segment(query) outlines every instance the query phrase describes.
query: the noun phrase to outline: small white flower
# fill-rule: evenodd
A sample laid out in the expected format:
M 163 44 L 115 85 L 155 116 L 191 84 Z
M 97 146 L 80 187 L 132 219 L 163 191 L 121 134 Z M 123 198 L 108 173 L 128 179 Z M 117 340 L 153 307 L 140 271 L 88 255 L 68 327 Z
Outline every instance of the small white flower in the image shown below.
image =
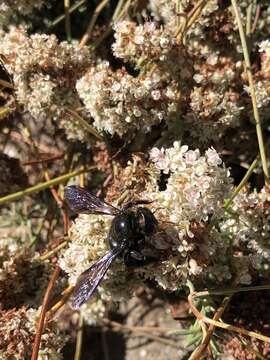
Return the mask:
M 259 52 L 265 52 L 268 57 L 270 57 L 270 40 L 268 39 L 266 40 L 265 40 L 260 43 L 259 44 Z
M 207 150 L 206 153 L 205 153 L 208 164 L 212 166 L 218 166 L 222 164 L 222 161 L 219 156 L 215 149 L 211 148 Z

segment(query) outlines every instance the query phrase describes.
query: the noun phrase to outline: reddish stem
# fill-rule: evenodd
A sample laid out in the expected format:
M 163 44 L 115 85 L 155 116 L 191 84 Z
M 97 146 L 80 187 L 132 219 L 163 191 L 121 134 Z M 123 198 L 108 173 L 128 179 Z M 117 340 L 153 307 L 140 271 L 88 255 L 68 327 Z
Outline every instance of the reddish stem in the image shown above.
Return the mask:
M 45 320 L 46 315 L 48 307 L 48 303 L 50 298 L 51 293 L 54 287 L 56 281 L 59 275 L 61 270 L 59 266 L 57 265 L 54 271 L 50 280 L 43 299 L 41 311 L 40 316 L 38 320 L 37 329 L 32 352 L 31 360 L 37 360 L 40 346 L 41 338 L 44 326 Z

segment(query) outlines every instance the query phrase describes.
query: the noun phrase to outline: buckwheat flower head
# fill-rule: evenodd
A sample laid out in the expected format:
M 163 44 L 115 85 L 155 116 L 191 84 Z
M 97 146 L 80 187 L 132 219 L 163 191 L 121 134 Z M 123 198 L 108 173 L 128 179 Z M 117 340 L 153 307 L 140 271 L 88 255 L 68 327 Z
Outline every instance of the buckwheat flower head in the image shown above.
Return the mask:
M 115 34 L 114 32 L 115 41 L 112 46 L 113 52 L 115 56 L 122 59 L 127 62 L 134 63 L 138 62 L 143 63 L 147 62 L 164 61 L 175 44 L 176 40 L 170 32 L 170 31 L 157 26 L 154 22 L 147 22 L 142 25 L 138 25 L 134 22 L 125 20 L 116 23 L 114 26 Z
M 36 308 L 39 306 L 42 301 L 52 270 L 50 264 L 47 262 L 42 262 L 35 260 L 34 255 L 25 249 L 19 241 L 11 238 L 1 238 L 0 243 L 0 309 L 9 309 L 15 307 L 17 308 L 24 304 Z M 61 291 L 65 281 L 64 279 L 57 282 L 54 293 Z
M 85 322 L 89 325 L 95 325 L 101 322 L 102 319 L 104 319 L 106 312 L 109 308 L 109 304 L 98 296 L 95 296 L 89 301 L 81 306 L 80 310 L 84 319 Z
M 260 111 L 261 118 L 268 120 L 269 116 L 270 89 L 270 79 L 269 75 L 270 69 L 270 40 L 264 40 L 258 44 L 259 48 L 260 56 L 260 69 L 255 75 L 254 84 L 256 95 L 257 106 Z M 249 86 L 243 86 L 247 93 L 251 93 L 250 92 Z M 251 112 L 250 118 L 253 122 L 252 111 L 250 108 L 250 114 Z
M 219 211 L 222 211 L 222 205 L 226 197 L 232 189 L 232 182 L 227 169 L 221 166 L 222 162 L 216 151 L 212 148 L 206 151 L 205 156 L 201 156 L 199 150 L 188 150 L 187 146 L 180 146 L 179 142 L 175 142 L 173 148 L 163 149 L 153 149 L 150 153 L 150 157 L 154 163 L 156 169 L 170 175 L 167 181 L 166 190 L 149 193 L 150 197 L 158 199 L 159 206 L 164 206 L 164 210 L 159 211 L 168 211 L 169 220 L 180 225 L 182 220 L 184 221 L 182 238 L 191 231 L 186 226 L 188 222 L 197 221 L 198 223 L 208 220 L 209 216 L 218 216 Z
M 201 87 L 195 87 L 191 94 L 191 107 L 193 111 L 202 121 L 206 120 L 210 120 L 215 121 L 221 125 L 226 125 L 226 127 L 234 127 L 240 124 L 240 117 L 242 110 L 245 108 L 239 104 L 238 99 L 238 94 L 230 90 L 225 92 L 216 90 L 218 88 L 209 89 L 205 89 L 205 90 Z
M 207 59 L 197 61 L 194 65 L 195 72 L 193 79 L 197 82 L 191 91 L 190 98 L 190 110 L 184 116 L 186 124 L 185 128 L 194 140 L 200 144 L 209 143 L 213 144 L 221 138 L 227 129 L 231 128 L 235 128 L 241 125 L 244 114 L 245 103 L 240 94 L 239 80 L 242 72 L 242 62 L 235 63 L 231 57 L 227 56 L 220 56 L 216 53 L 212 52 Z
M 61 257 L 59 262 L 60 266 L 65 272 L 69 274 L 69 281 L 74 284 L 77 278 L 82 272 L 88 268 L 93 260 L 97 259 L 103 255 L 108 251 L 108 244 L 104 238 L 104 234 L 107 234 L 109 230 L 110 218 L 105 216 L 89 215 L 81 215 L 75 220 L 75 224 L 70 228 L 70 236 L 72 241 L 62 257 Z
M 2 0 L 0 6 L 0 24 L 4 24 L 8 23 L 10 18 L 14 13 L 24 15 L 28 15 L 32 13 L 34 9 L 40 9 L 46 1 L 47 0 Z
M 160 72 L 147 73 L 136 78 L 128 74 L 125 69 L 118 70 L 114 72 L 109 66 L 108 62 L 103 62 L 92 68 L 78 81 L 76 87 L 79 95 L 84 103 L 87 110 L 94 120 L 94 125 L 98 130 L 107 132 L 111 134 L 117 134 L 121 136 L 126 133 L 133 134 L 135 129 L 145 133 L 149 132 L 152 126 L 160 123 L 162 120 L 167 121 L 176 113 L 176 109 L 179 98 L 179 92 L 175 81 L 167 81 L 163 79 Z
M 264 52 L 269 59 L 270 57 L 270 40 L 268 39 L 266 40 L 265 40 L 259 43 L 259 52 Z
M 166 27 L 172 31 L 176 31 L 177 27 L 177 19 L 179 16 L 178 11 L 185 12 L 189 9 L 196 4 L 196 1 L 190 0 L 185 0 L 178 2 L 175 0 L 168 1 L 164 0 L 149 0 L 149 7 L 152 15 L 156 21 L 163 21 Z M 192 26 L 193 29 L 188 31 L 188 33 L 197 31 L 198 34 L 200 27 L 209 25 L 209 17 L 218 7 L 218 0 L 212 0 L 207 2 L 206 6 L 204 6 L 203 10 L 195 25 Z M 180 9 L 176 6 L 180 4 Z
M 104 279 L 98 288 L 95 296 L 109 302 L 129 299 L 134 292 L 145 280 L 150 279 L 166 290 L 173 291 L 178 289 L 189 279 L 200 282 L 205 281 L 220 283 L 231 280 L 232 274 L 226 262 L 228 248 L 217 228 L 208 226 L 210 219 L 217 221 L 224 216 L 223 204 L 232 189 L 232 182 L 227 169 L 223 166 L 220 158 L 213 148 L 208 149 L 204 155 L 200 154 L 199 150 L 189 150 L 187 146 L 180 146 L 179 142 L 175 142 L 173 147 L 165 149 L 152 149 L 148 166 L 148 179 L 143 190 L 137 197 L 153 201 L 148 206 L 154 212 L 159 224 L 159 230 L 147 239 L 143 251 L 145 255 L 155 256 L 156 260 L 149 264 L 128 270 L 121 258 L 114 261 Z M 62 269 L 68 273 L 70 282 L 74 283 L 81 272 L 85 270 L 109 251 L 107 237 L 111 222 L 111 217 L 95 215 L 79 215 L 70 231 L 70 240 L 69 247 L 63 252 L 59 263 Z M 166 189 L 160 190 L 159 185 L 161 174 L 167 174 Z M 131 174 L 134 178 L 134 166 L 130 162 Z M 89 313 L 94 309 L 91 300 L 89 306 Z M 94 319 L 98 318 L 98 314 L 94 312 Z
M 162 73 L 164 79 L 168 82 L 177 82 L 182 91 L 185 90 L 186 82 L 191 81 L 193 72 L 192 65 L 193 61 L 188 55 L 184 46 L 178 44 L 175 37 L 169 29 L 159 26 L 154 22 L 146 22 L 142 25 L 138 25 L 134 22 L 125 20 L 116 23 L 114 27 L 115 31 L 115 41 L 112 46 L 115 57 L 119 58 L 133 65 L 137 68 L 141 70 L 145 68 L 150 70 L 153 65 Z
M 155 278 L 159 285 L 166 289 L 175 290 L 189 278 L 196 280 L 208 279 L 216 283 L 230 280 L 232 274 L 229 270 L 224 272 L 227 255 L 227 249 L 220 233 L 214 228 L 208 230 L 207 221 L 222 218 L 224 213 L 223 206 L 224 201 L 232 189 L 232 182 L 227 169 L 222 166 L 222 161 L 215 150 L 211 148 L 206 151 L 205 155 L 201 155 L 199 150 L 189 150 L 186 145 L 180 146 L 180 142 L 175 142 L 172 148 L 164 149 L 153 148 L 150 154 L 150 159 L 154 162 L 150 168 L 151 180 L 142 196 L 154 200 L 151 207 L 161 223 L 165 224 L 166 242 L 170 239 L 174 256 L 164 261 L 153 271 L 151 278 Z M 169 175 L 166 181 L 166 189 L 162 191 L 158 190 L 161 173 Z M 217 261 L 217 266 L 210 266 L 211 258 L 220 258 L 220 262 Z M 153 241 L 159 243 L 161 235 L 157 234 Z
M 39 314 L 39 310 L 35 310 L 30 308 L 21 307 L 20 309 L 14 309 L 7 311 L 0 311 L 0 351 L 1 359 L 6 360 L 14 359 L 15 360 L 27 359 L 31 358 L 32 348 L 36 332 L 36 324 Z M 62 360 L 61 350 L 67 340 L 66 336 L 60 333 L 54 321 L 47 322 L 42 334 L 38 360 Z
M 264 110 L 260 112 L 263 118 L 267 118 L 269 114 L 269 112 L 267 108 L 270 101 L 270 82 L 267 78 L 267 80 L 259 80 L 254 84 L 256 96 L 256 102 L 258 109 L 262 110 Z M 244 86 L 244 90 L 249 94 L 250 94 L 250 90 L 249 86 Z M 252 116 L 249 117 L 252 119 Z
M 87 48 L 79 48 L 75 45 L 71 45 L 66 42 L 59 42 L 55 35 L 35 34 L 29 36 L 24 28 L 11 28 L 10 32 L 6 33 L 0 44 L 0 54 L 4 55 L 6 59 L 6 66 L 7 70 L 12 76 L 14 81 L 15 87 L 16 98 L 33 117 L 40 121 L 45 121 L 45 119 L 52 119 L 58 122 L 64 127 L 69 120 L 65 114 L 65 107 L 75 108 L 79 106 L 80 102 L 75 90 L 75 84 L 76 80 L 92 62 L 92 59 Z M 76 138 L 76 123 L 73 128 Z
M 270 271 L 269 267 L 270 251 L 269 241 L 270 231 L 270 196 L 269 187 L 265 186 L 260 192 L 256 192 L 242 191 L 235 199 L 233 207 L 233 211 L 238 214 L 238 218 L 227 220 L 221 225 L 224 232 L 227 231 L 232 238 L 232 241 L 237 245 L 239 250 L 247 257 L 249 266 L 249 272 L 254 277 L 254 268 L 259 276 L 269 278 Z
M 87 215 L 79 215 L 70 230 L 70 235 L 71 241 L 68 248 L 63 252 L 59 262 L 60 267 L 68 274 L 70 283 L 74 284 L 80 274 L 88 268 L 109 251 L 109 247 L 107 238 L 111 221 L 111 217 L 107 216 Z M 98 289 L 94 298 L 82 306 L 82 310 L 85 318 L 89 324 L 93 324 L 99 321 L 104 315 L 107 303 L 109 302 L 126 300 L 130 297 L 132 292 L 136 288 L 135 285 L 138 280 L 136 276 L 130 277 L 126 270 L 122 260 L 116 260 L 111 266 L 107 274 Z

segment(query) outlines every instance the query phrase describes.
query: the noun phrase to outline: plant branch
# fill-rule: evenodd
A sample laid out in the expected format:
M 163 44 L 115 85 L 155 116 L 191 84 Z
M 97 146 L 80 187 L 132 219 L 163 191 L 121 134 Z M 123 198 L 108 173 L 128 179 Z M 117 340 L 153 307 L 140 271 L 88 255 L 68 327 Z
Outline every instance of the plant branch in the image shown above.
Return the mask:
M 75 111 L 71 109 L 66 109 L 66 113 L 70 116 L 77 120 L 80 124 L 84 128 L 92 135 L 94 136 L 99 140 L 103 140 L 102 136 L 98 133 L 96 129 L 92 126 L 82 117 Z
M 257 167 L 258 163 L 258 155 L 255 160 L 252 163 L 244 176 L 239 184 L 234 190 L 231 196 L 227 201 L 226 199 L 224 206 L 225 210 L 229 208 L 229 207 L 232 203 L 234 199 L 240 191 L 247 183 L 248 180 L 252 174 L 255 168 Z
M 78 329 L 76 343 L 76 348 L 74 358 L 74 360 L 80 360 L 81 356 L 82 345 L 83 333 L 83 324 L 84 320 L 82 311 L 80 311 L 80 315 L 79 320 Z
M 82 5 L 86 2 L 86 0 L 82 0 L 72 6 L 68 9 L 68 13 L 70 14 L 74 12 L 76 10 Z M 65 19 L 65 14 L 58 16 L 54 21 L 52 21 L 48 27 L 51 28 L 56 26 L 57 24 Z
M 70 0 L 64 0 L 64 4 L 65 18 L 65 28 L 67 39 L 67 40 L 70 44 L 72 39 L 71 31 L 70 14 Z
M 50 280 L 43 299 L 40 316 L 39 317 L 37 327 L 36 334 L 33 347 L 32 352 L 31 360 L 37 360 L 40 346 L 41 338 L 45 321 L 45 320 L 48 304 L 52 290 L 53 290 L 55 283 L 59 275 L 61 270 L 59 266 L 57 264 Z
M 249 89 L 252 101 L 253 111 L 255 120 L 257 136 L 262 166 L 266 182 L 267 182 L 269 178 L 269 174 L 268 169 L 264 143 L 262 130 L 261 125 L 260 118 L 257 106 L 256 94 L 251 70 L 251 66 L 248 49 L 245 34 L 241 20 L 240 14 L 236 0 L 231 0 L 232 5 L 234 10 L 235 16 L 238 26 L 243 52 L 245 62 L 249 85 Z
M 79 44 L 79 47 L 82 47 L 88 43 L 89 39 L 91 39 L 92 33 L 98 17 L 102 11 L 106 6 L 108 4 L 109 0 L 102 0 L 96 8 L 88 26 L 85 33 L 82 38 Z
M 215 325 L 211 324 L 203 337 L 202 343 L 201 343 L 192 355 L 190 359 L 193 360 L 199 360 L 206 350 L 208 346 L 215 329 Z M 224 298 L 221 305 L 217 310 L 214 315 L 213 320 L 215 321 L 219 320 L 224 312 L 230 301 L 231 297 L 231 296 Z
M 210 324 L 216 327 L 217 327 L 230 331 L 236 332 L 240 334 L 255 338 L 262 341 L 269 343 L 270 343 L 270 337 L 265 336 L 261 334 L 241 328 L 222 322 L 211 319 L 202 314 L 196 307 L 193 302 L 193 300 L 196 296 L 196 293 L 191 292 L 188 297 L 188 301 L 190 306 L 190 308 L 193 313 L 199 321 Z
M 41 191 L 55 185 L 57 185 L 65 182 L 71 178 L 79 175 L 83 173 L 88 172 L 94 169 L 96 169 L 96 166 L 92 166 L 87 168 L 82 168 L 60 176 L 53 179 L 33 186 L 21 191 L 4 196 L 0 198 L 0 205 L 9 202 L 13 201 L 18 200 L 27 195 L 33 194 L 33 193 Z

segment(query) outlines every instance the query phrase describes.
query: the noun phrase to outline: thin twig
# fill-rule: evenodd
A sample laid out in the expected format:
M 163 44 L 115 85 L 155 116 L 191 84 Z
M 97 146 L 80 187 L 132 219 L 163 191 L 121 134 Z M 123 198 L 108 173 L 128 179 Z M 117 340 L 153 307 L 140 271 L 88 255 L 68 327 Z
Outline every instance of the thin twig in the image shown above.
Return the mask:
M 106 328 L 102 327 L 101 332 L 102 348 L 104 356 L 104 360 L 110 360 L 108 345 L 106 335 Z
M 229 199 L 225 201 L 224 208 L 226 209 L 230 208 L 229 207 L 232 203 L 234 199 L 243 187 L 247 184 L 248 180 L 257 166 L 258 162 L 258 155 L 255 160 L 252 163 L 244 176 L 239 184 L 234 190 L 232 194 Z
M 172 334 L 182 335 L 184 336 L 198 332 L 200 330 L 181 329 L 181 328 L 152 326 L 129 326 L 129 329 L 131 329 L 135 331 L 139 331 L 148 332 L 152 334 L 154 333 L 167 334 L 167 335 Z M 121 326 L 127 326 L 117 322 L 109 320 L 110 319 L 103 319 L 102 321 L 105 325 L 118 327 Z
M 82 0 L 80 1 L 69 8 L 69 11 L 68 9 L 69 14 L 73 13 L 76 10 L 82 5 L 86 2 L 86 0 Z M 51 22 L 48 27 L 51 28 L 57 25 L 57 24 L 65 19 L 65 14 L 61 15 Z
M 46 253 L 46 254 L 43 255 L 38 257 L 37 259 L 41 261 L 44 261 L 50 258 L 54 255 L 60 250 L 62 249 L 68 244 L 69 240 L 65 240 L 62 242 L 54 248 Z
M 154 335 L 152 333 L 142 330 L 137 327 L 129 326 L 118 323 L 114 321 L 111 321 L 107 319 L 104 321 L 105 319 L 102 321 L 107 325 L 112 327 L 117 330 L 117 329 L 124 332 L 133 333 L 135 336 L 146 337 L 154 341 L 162 343 L 178 349 L 180 348 L 176 343 L 170 340 Z
M 96 129 L 92 126 L 82 117 L 75 111 L 71 109 L 66 109 L 66 114 L 70 116 L 77 120 L 82 126 L 83 127 L 92 135 L 94 135 L 97 139 L 102 140 L 103 140 L 102 136 L 98 133 Z
M 78 327 L 76 343 L 76 348 L 74 358 L 74 360 L 80 360 L 81 356 L 82 345 L 83 333 L 83 324 L 84 320 L 82 311 L 80 311 L 80 314 Z
M 82 173 L 88 172 L 94 169 L 96 169 L 96 166 L 91 166 L 87 168 L 82 168 L 60 176 L 53 179 L 33 186 L 21 191 L 4 196 L 0 198 L 0 205 L 4 203 L 10 202 L 13 201 L 18 200 L 27 195 L 33 194 L 33 193 L 41 191 L 55 185 L 57 185 L 65 182 L 71 178 L 79 175 Z
M 256 7 L 256 11 L 254 20 L 251 30 L 252 35 L 256 30 L 256 27 L 259 19 L 261 10 L 261 6 L 258 4 Z
M 266 182 L 267 182 L 269 178 L 269 174 L 268 169 L 264 143 L 262 130 L 261 125 L 260 118 L 257 106 L 256 94 L 253 81 L 253 78 L 251 70 L 251 66 L 248 49 L 245 35 L 242 23 L 240 14 L 236 0 L 231 0 L 232 5 L 234 10 L 235 16 L 238 26 L 243 52 L 245 62 L 249 85 L 249 89 L 252 101 L 253 111 L 255 120 L 258 142 L 262 164 L 262 166 Z
M 14 89 L 14 85 L 11 83 L 2 79 L 0 79 L 0 86 L 4 87 L 5 88 Z
M 70 0 L 64 0 L 64 4 L 65 20 L 65 28 L 67 40 L 70 43 L 72 39 L 71 31 L 70 14 Z
M 6 116 L 12 112 L 12 109 L 9 107 L 0 107 L 0 120 L 6 118 Z
M 233 288 L 229 289 L 213 290 L 208 290 L 197 292 L 193 292 L 193 296 L 198 297 L 213 296 L 228 295 L 232 295 L 239 292 L 259 291 L 266 290 L 270 290 L 270 285 L 268 284 L 269 285 L 264 285 L 245 287 Z
M 41 163 L 54 161 L 57 160 L 62 159 L 64 155 L 62 152 L 61 154 L 53 155 L 50 157 L 43 158 L 39 159 L 29 160 L 25 162 L 22 163 L 23 166 L 34 165 Z M 40 156 L 42 155 L 41 153 Z
M 66 289 L 62 291 L 60 298 L 58 296 L 58 299 L 54 301 L 53 305 L 48 309 L 47 316 L 48 319 L 51 319 L 55 314 L 57 312 L 64 306 L 70 297 L 74 289 L 74 287 L 73 285 L 69 285 Z
M 69 225 L 69 218 L 67 213 L 63 205 L 64 205 L 63 199 L 59 195 L 57 191 L 54 187 L 51 186 L 50 189 L 51 192 L 57 204 L 57 205 L 60 209 L 63 221 L 64 229 L 64 235 L 65 237 L 68 233 Z M 44 176 L 47 182 L 51 180 L 47 170 L 44 170 Z
M 204 337 L 203 338 L 202 342 L 195 351 L 192 355 L 190 359 L 193 360 L 199 360 L 206 350 L 208 346 L 215 329 L 215 325 L 211 324 L 208 329 Z M 217 321 L 218 320 L 219 320 L 224 312 L 230 301 L 231 297 L 231 296 L 224 298 L 221 305 L 217 310 L 214 315 L 213 320 Z
M 116 7 L 114 11 L 114 13 L 112 17 L 112 21 L 116 21 L 117 20 L 125 2 L 125 0 L 119 0 Z
M 90 39 L 91 39 L 92 33 L 98 17 L 102 11 L 106 6 L 108 4 L 109 0 L 102 0 L 96 8 L 92 17 L 90 21 L 86 31 L 79 44 L 79 47 L 82 47 L 87 44 Z
M 36 334 L 33 347 L 32 352 L 31 360 L 37 360 L 38 358 L 39 349 L 44 325 L 47 309 L 50 296 L 53 289 L 56 281 L 60 273 L 61 269 L 57 264 L 50 280 L 43 299 L 40 316 L 39 317 L 37 327 Z
M 265 342 L 270 343 L 270 338 L 261 334 L 251 331 L 245 330 L 247 329 L 237 327 L 226 323 L 214 320 L 207 317 L 200 312 L 193 303 L 193 297 L 194 299 L 197 295 L 191 292 L 188 297 L 188 300 L 190 307 L 191 310 L 198 320 L 215 326 L 226 330 L 236 332 L 247 336 L 252 337 Z
M 62 208 L 63 204 L 63 200 L 61 198 L 58 194 L 56 190 L 53 186 L 50 186 L 50 190 L 54 199 L 57 204 L 58 207 L 61 208 Z M 44 176 L 46 181 L 49 182 L 51 179 L 49 175 L 47 170 L 44 171 Z
M 117 6 L 110 22 L 106 30 L 95 42 L 92 46 L 93 49 L 96 49 L 110 34 L 112 30 L 113 24 L 120 20 L 121 19 L 125 16 L 129 8 L 132 1 L 133 0 L 126 0 L 126 2 L 121 0 L 120 0 L 118 6 Z M 136 1 L 138 0 L 134 0 Z
M 253 10 L 256 5 L 257 0 L 252 0 L 249 4 L 247 8 L 246 23 L 246 35 L 248 38 L 251 34 L 251 26 Z
M 183 35 L 193 24 L 198 18 L 200 15 L 203 9 L 207 3 L 207 0 L 199 0 L 187 16 L 185 23 L 184 21 L 184 26 L 180 26 L 179 29 L 176 30 L 175 36 L 177 39 L 178 43 L 181 43 L 183 36 Z

